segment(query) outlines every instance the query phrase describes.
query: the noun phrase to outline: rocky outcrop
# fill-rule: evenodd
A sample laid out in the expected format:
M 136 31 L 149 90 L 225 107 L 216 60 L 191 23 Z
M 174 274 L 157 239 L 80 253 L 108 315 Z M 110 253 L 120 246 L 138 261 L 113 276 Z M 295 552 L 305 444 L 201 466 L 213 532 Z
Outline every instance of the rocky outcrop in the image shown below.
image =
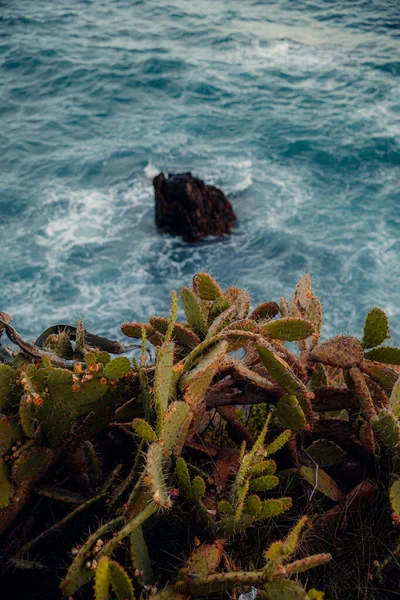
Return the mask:
M 231 204 L 222 191 L 213 186 L 205 184 L 202 180 L 192 176 L 190 172 L 179 174 L 170 174 L 167 179 L 162 172 L 154 178 L 153 183 L 155 191 L 155 207 L 156 225 L 161 230 L 173 234 L 182 236 L 186 242 L 196 242 L 210 235 L 219 236 L 229 233 L 237 219 Z

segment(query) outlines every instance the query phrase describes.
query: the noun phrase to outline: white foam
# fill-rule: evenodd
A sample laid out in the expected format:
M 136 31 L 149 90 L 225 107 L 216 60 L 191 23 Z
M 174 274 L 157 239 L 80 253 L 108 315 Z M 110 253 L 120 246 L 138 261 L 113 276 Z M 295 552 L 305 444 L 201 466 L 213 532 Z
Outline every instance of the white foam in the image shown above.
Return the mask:
M 144 173 L 147 178 L 152 180 L 160 171 L 158 168 L 149 161 L 145 168 L 144 169 Z

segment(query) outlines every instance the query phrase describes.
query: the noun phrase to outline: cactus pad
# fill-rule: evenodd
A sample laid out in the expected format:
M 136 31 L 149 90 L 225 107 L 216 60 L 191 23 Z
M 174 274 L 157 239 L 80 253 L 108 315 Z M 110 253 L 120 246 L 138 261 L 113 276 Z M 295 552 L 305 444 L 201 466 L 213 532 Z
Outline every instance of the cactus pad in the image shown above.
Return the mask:
M 341 335 L 331 339 L 313 348 L 310 354 L 310 356 L 314 361 L 323 363 L 335 367 L 346 368 L 350 368 L 359 364 L 363 360 L 364 356 L 363 348 L 360 342 L 357 338 L 345 335 Z
M 304 429 L 306 422 L 306 418 L 302 409 L 295 395 L 284 394 L 280 399 L 277 406 L 277 416 L 284 427 L 296 431 Z
M 109 380 L 118 380 L 126 376 L 130 369 L 130 360 L 126 357 L 117 357 L 112 360 L 104 367 L 103 372 L 103 376 Z
M 16 386 L 17 374 L 15 369 L 10 366 L 6 364 L 0 364 L 0 409 L 7 408 L 11 402 L 14 398 L 16 390 Z
M 260 331 L 261 335 L 272 338 L 289 341 L 295 341 L 305 339 L 313 332 L 313 326 L 311 322 L 302 319 L 290 317 L 287 317 L 276 320 L 272 320 L 261 326 Z
M 306 449 L 307 454 L 321 467 L 329 467 L 341 464 L 347 458 L 347 452 L 338 446 L 335 442 L 325 439 L 320 439 L 315 441 L 309 446 Z
M 2 458 L 0 456 L 0 509 L 6 508 L 9 504 L 14 492 L 12 484 L 9 478 L 9 474 L 7 466 Z
M 34 483 L 45 473 L 55 460 L 55 452 L 49 448 L 33 446 L 22 452 L 13 464 L 12 473 L 12 480 L 17 484 L 28 482 Z
M 190 289 L 183 287 L 181 290 L 180 295 L 185 314 L 188 321 L 194 332 L 202 339 L 203 339 L 207 331 L 207 322 L 200 303 L 197 297 Z
M 193 286 L 196 293 L 201 299 L 206 300 L 215 300 L 221 296 L 223 296 L 222 290 L 216 280 L 206 273 L 198 273 L 193 279 Z
M 335 502 L 341 502 L 345 497 L 335 482 L 326 472 L 321 469 L 317 469 L 313 467 L 303 466 L 300 467 L 300 474 L 316 489 L 325 496 Z
M 374 307 L 367 315 L 364 326 L 364 330 L 362 342 L 362 345 L 364 349 L 372 348 L 379 345 L 390 337 L 388 319 L 384 311 L 377 307 Z

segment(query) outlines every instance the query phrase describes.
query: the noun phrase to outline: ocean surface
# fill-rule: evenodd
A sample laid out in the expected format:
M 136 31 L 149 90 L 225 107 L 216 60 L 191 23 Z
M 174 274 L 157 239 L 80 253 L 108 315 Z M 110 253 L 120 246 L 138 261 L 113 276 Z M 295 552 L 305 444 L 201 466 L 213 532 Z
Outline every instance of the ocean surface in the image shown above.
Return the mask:
M 299 276 L 310 271 L 325 311 L 324 337 L 343 332 L 360 335 L 366 312 L 376 304 L 389 312 L 393 341 L 400 344 L 400 0 L 281 0 L 277 1 L 231 0 L 8 0 L 0 2 L 0 259 L 1 310 L 11 313 L 16 328 L 30 340 L 51 324 L 83 318 L 89 331 L 120 338 L 119 326 L 125 320 L 140 320 L 169 311 L 170 289 L 189 284 L 197 270 L 210 271 L 223 285 L 244 285 L 252 294 L 253 304 L 290 295 Z M 190 245 L 155 230 L 152 179 L 156 173 L 189 171 L 226 192 L 239 218 L 231 237 Z

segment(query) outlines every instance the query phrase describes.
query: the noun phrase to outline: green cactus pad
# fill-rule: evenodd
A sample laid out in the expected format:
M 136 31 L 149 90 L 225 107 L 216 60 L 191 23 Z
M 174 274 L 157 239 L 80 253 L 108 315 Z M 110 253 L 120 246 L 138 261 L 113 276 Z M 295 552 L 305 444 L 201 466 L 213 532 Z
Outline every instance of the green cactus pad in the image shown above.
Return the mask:
M 375 381 L 380 384 L 385 391 L 390 394 L 398 378 L 398 374 L 395 369 L 380 363 L 372 361 L 367 360 L 363 360 L 360 366 L 363 372 L 365 373 Z
M 228 299 L 224 296 L 220 296 L 212 303 L 209 309 L 207 323 L 211 324 L 215 318 L 219 316 L 223 312 L 228 309 L 231 304 Z
M 312 323 L 313 329 L 313 335 L 316 339 L 317 342 L 319 339 L 322 327 L 322 306 L 319 298 L 313 295 L 308 299 L 308 303 L 307 308 L 304 314 L 304 318 Z
M 298 546 L 300 540 L 300 536 L 304 528 L 304 527 L 312 525 L 307 516 L 301 517 L 296 524 L 290 531 L 283 543 L 283 553 L 285 556 L 289 556 L 295 552 Z
M 4 416 L 0 416 L 0 457 L 8 453 L 11 449 L 14 444 L 21 440 L 23 435 L 18 419 L 12 417 Z
M 86 567 L 87 558 L 98 540 L 104 541 L 104 537 L 118 530 L 124 523 L 124 517 L 118 517 L 103 525 L 89 537 L 80 549 L 69 568 L 65 577 L 61 584 L 61 587 L 64 597 L 68 597 L 74 594 L 94 576 L 94 571 Z
M 400 480 L 396 480 L 391 486 L 389 490 L 389 496 L 391 507 L 393 511 L 395 514 L 400 515 Z
M 94 590 L 95 594 L 95 600 L 110 600 L 109 590 L 110 586 L 115 594 L 117 600 L 135 600 L 134 592 L 131 581 L 122 567 L 117 562 L 110 560 L 107 556 L 102 556 L 99 561 L 96 570 Z
M 187 465 L 184 459 L 180 457 L 177 459 L 175 467 L 175 474 L 177 478 L 180 487 L 184 492 L 188 496 L 190 496 L 192 491 L 191 482 L 190 476 L 188 470 Z
M 261 326 L 260 331 L 261 335 L 270 338 L 289 341 L 295 341 L 305 339 L 313 332 L 313 326 L 311 322 L 302 319 L 291 317 L 287 317 L 276 320 L 272 320 Z
M 242 319 L 240 320 L 236 320 L 231 323 L 225 328 L 221 332 L 228 331 L 242 331 L 256 333 L 258 332 L 258 326 L 253 319 Z
M 206 300 L 215 300 L 223 295 L 223 291 L 215 279 L 206 273 L 198 273 L 193 279 L 193 286 L 196 293 L 201 299 Z
M 329 467 L 341 464 L 347 458 L 347 452 L 344 450 L 334 442 L 326 439 L 320 439 L 315 441 L 309 446 L 306 449 L 307 454 L 321 467 Z
M 258 495 L 252 495 L 247 497 L 244 508 L 244 512 L 249 515 L 256 517 L 260 514 L 261 510 L 261 501 Z
M 192 330 L 181 323 L 176 322 L 174 326 L 172 332 L 172 339 L 181 345 L 190 349 L 195 348 L 200 342 L 199 338 Z M 155 316 L 150 318 L 150 324 L 158 331 L 164 335 L 167 333 L 170 319 L 162 317 Z
M 137 435 L 142 439 L 150 443 L 155 442 L 157 438 L 156 434 L 152 428 L 146 420 L 139 418 L 135 418 L 132 423 L 133 428 Z
M 83 450 L 85 458 L 86 466 L 86 470 L 91 486 L 95 489 L 100 486 L 102 476 L 99 458 L 95 449 L 92 443 L 88 440 L 86 440 L 83 445 Z
M 291 309 L 293 314 L 296 314 L 296 312 L 300 312 L 302 315 L 306 311 L 309 301 L 310 297 L 312 297 L 312 283 L 311 276 L 309 273 L 305 273 L 298 282 L 295 288 L 293 296 L 291 302 Z
M 372 425 L 375 432 L 379 439 L 385 446 L 391 450 L 397 450 L 400 444 L 400 425 L 399 421 L 392 412 L 386 409 L 381 409 L 376 417 L 371 420 Z
M 145 586 L 151 586 L 154 582 L 154 574 L 146 542 L 143 533 L 142 527 L 140 526 L 129 535 L 130 549 L 130 556 L 133 571 L 141 575 L 137 575 Z
M 261 359 L 270 374 L 277 382 L 280 385 L 289 393 L 295 393 L 300 388 L 304 386 L 304 385 L 294 374 L 287 363 L 276 353 L 274 348 L 267 342 L 256 344 L 256 348 Z
M 134 590 L 130 579 L 125 571 L 117 562 L 113 561 L 109 561 L 109 568 L 110 574 L 111 586 L 118 600 L 135 600 Z
M 183 307 L 187 320 L 194 332 L 198 335 L 200 339 L 203 339 L 207 331 L 207 322 L 202 308 L 198 298 L 189 288 L 183 287 L 180 292 L 180 295 Z
M 223 500 L 218 503 L 218 512 L 222 515 L 233 515 L 234 513 L 234 508 L 228 501 L 224 500 Z
M 335 502 L 341 502 L 345 497 L 335 482 L 326 472 L 321 469 L 317 469 L 313 467 L 303 466 L 300 467 L 299 472 L 312 486 L 325 496 Z
M 197 501 L 199 501 L 204 497 L 206 489 L 206 486 L 204 480 L 201 476 L 195 476 L 192 482 L 192 490 L 191 494 L 193 499 Z
M 181 390 L 187 390 L 191 396 L 198 398 L 203 397 L 208 388 L 208 387 L 218 368 L 220 362 L 224 356 L 228 348 L 228 344 L 225 340 L 221 340 L 207 353 L 197 365 L 187 373 L 182 376 L 179 382 L 179 386 Z
M 106 557 L 102 557 L 99 562 L 96 570 L 94 592 L 95 596 L 95 600 L 110 600 L 109 590 L 110 586 L 110 582 L 109 559 Z
M 47 395 L 43 398 L 41 406 L 38 407 L 36 411 L 36 417 L 50 445 L 54 448 L 60 447 L 64 442 L 70 431 L 71 425 L 71 413 L 68 407 L 62 403 L 56 398 Z
M 156 365 L 154 381 L 154 401 L 159 418 L 161 419 L 167 409 L 168 402 L 172 377 L 173 357 L 173 347 L 171 342 L 165 342 L 159 349 L 157 353 Z
M 9 478 L 9 472 L 7 466 L 2 458 L 0 456 L 0 509 L 6 508 L 9 504 L 14 492 L 12 484 Z
M 0 409 L 8 408 L 15 398 L 16 396 L 16 386 L 17 374 L 15 369 L 10 366 L 6 364 L 0 364 Z
M 218 539 L 209 544 L 204 544 L 194 550 L 189 557 L 186 563 L 185 568 L 186 572 L 192 577 L 200 578 L 215 572 L 219 565 L 223 556 L 224 540 Z
M 279 310 L 279 306 L 274 302 L 270 301 L 262 304 L 256 307 L 251 314 L 249 318 L 259 321 L 269 320 L 273 318 L 278 314 Z
M 249 477 L 257 477 L 263 475 L 273 475 L 276 471 L 276 464 L 274 460 L 264 460 L 250 467 L 247 472 Z
M 268 518 L 276 517 L 290 509 L 292 505 L 292 499 L 289 497 L 284 497 L 277 499 L 273 498 L 262 501 L 261 510 L 259 517 L 263 519 Z
M 57 339 L 54 351 L 59 357 L 69 360 L 73 358 L 73 350 L 71 342 L 68 334 L 64 330 L 57 335 Z
M 328 385 L 327 375 L 324 367 L 320 362 L 315 365 L 314 371 L 310 380 L 309 385 L 310 389 L 313 390 L 323 387 L 327 387 Z
M 129 359 L 126 357 L 117 357 L 112 360 L 107 364 L 103 370 L 103 376 L 109 380 L 118 380 L 126 376 L 130 370 L 131 367 Z
M 376 361 L 382 363 L 397 365 L 400 365 L 400 348 L 394 347 L 385 346 L 383 347 L 375 348 L 365 352 L 365 358 L 371 361 Z
M 47 471 L 54 461 L 56 456 L 55 452 L 51 448 L 33 446 L 22 452 L 13 464 L 12 473 L 12 480 L 17 484 L 21 484 L 25 482 L 35 483 Z
M 19 410 L 19 418 L 21 427 L 25 436 L 29 438 L 33 438 L 35 434 L 35 405 L 29 401 L 27 395 L 25 395 L 20 399 Z
M 164 460 L 163 455 L 163 448 L 161 444 L 157 443 L 154 443 L 148 448 L 146 462 L 146 473 L 152 492 L 154 501 L 159 507 L 170 508 L 171 506 L 171 501 L 168 495 L 167 488 L 163 471 L 163 464 Z
M 363 348 L 360 342 L 357 338 L 345 335 L 340 335 L 325 342 L 313 348 L 310 354 L 310 356 L 314 361 L 319 362 L 335 367 L 346 369 L 360 364 L 364 357 L 364 353 Z
M 400 376 L 399 378 L 394 385 L 392 389 L 391 394 L 389 399 L 389 403 L 388 407 L 390 411 L 392 411 L 396 418 L 400 419 Z
M 385 313 L 382 309 L 375 307 L 368 313 L 365 321 L 362 345 L 364 349 L 372 348 L 379 345 L 390 337 L 388 319 Z
M 211 324 L 206 335 L 206 339 L 210 339 L 217 335 L 221 331 L 228 328 L 228 327 L 237 317 L 237 309 L 235 305 L 231 305 L 223 312 L 218 315 Z
M 155 346 L 160 346 L 164 340 L 164 336 L 158 331 L 149 323 L 132 322 L 128 322 L 121 325 L 121 329 L 122 333 L 128 337 L 138 339 L 142 339 L 142 330 L 144 329 L 146 333 L 146 337 L 149 341 L 149 342 Z
M 164 449 L 164 451 L 168 456 L 173 450 L 177 443 L 181 445 L 180 433 L 189 414 L 189 407 L 184 401 L 174 401 L 168 408 L 163 420 L 160 438 L 160 442 Z
M 275 440 L 268 445 L 266 447 L 266 451 L 268 455 L 271 455 L 279 451 L 287 442 L 291 436 L 292 434 L 291 430 L 287 430 L 283 431 Z
M 304 429 L 307 421 L 303 411 L 295 395 L 284 394 L 280 399 L 277 406 L 277 415 L 283 427 L 290 429 L 293 431 L 299 431 Z
M 249 492 L 264 492 L 275 488 L 279 483 L 279 481 L 277 477 L 273 475 L 265 475 L 251 480 L 249 488 Z
M 67 407 L 72 413 L 74 417 L 85 415 L 99 407 L 98 405 L 99 401 L 108 392 L 108 386 L 105 378 L 103 382 L 97 373 L 92 379 L 81 383 L 79 390 L 71 393 L 68 399 Z

